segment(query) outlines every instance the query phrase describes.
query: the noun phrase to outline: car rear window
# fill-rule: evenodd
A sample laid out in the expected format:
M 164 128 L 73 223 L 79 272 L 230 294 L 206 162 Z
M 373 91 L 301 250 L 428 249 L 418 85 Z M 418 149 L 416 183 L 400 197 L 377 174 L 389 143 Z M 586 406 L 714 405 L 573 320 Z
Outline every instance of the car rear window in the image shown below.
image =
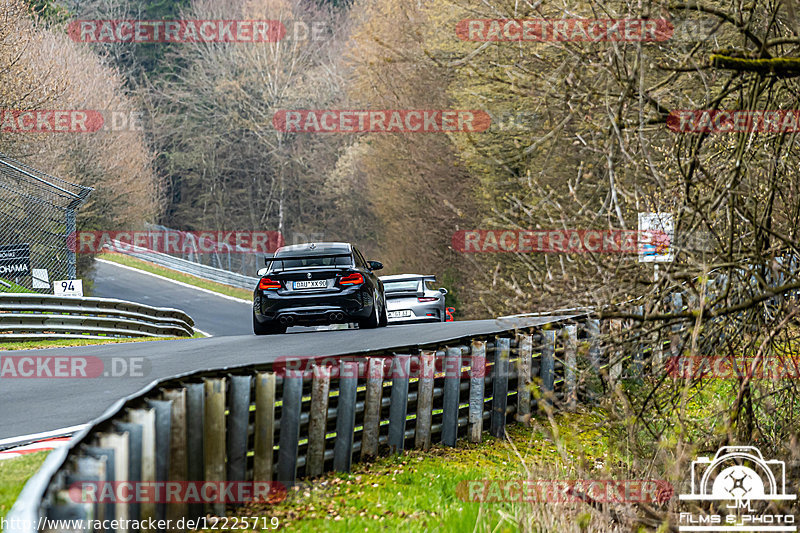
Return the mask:
M 390 281 L 388 282 L 384 281 L 384 288 L 385 292 L 417 291 L 418 289 L 419 280 L 404 280 L 402 281 Z
M 298 268 L 317 267 L 347 267 L 352 265 L 352 259 L 350 255 L 341 255 L 337 256 L 322 256 L 314 257 L 314 256 L 294 258 L 277 258 L 273 259 L 271 268 L 274 270 L 282 270 Z

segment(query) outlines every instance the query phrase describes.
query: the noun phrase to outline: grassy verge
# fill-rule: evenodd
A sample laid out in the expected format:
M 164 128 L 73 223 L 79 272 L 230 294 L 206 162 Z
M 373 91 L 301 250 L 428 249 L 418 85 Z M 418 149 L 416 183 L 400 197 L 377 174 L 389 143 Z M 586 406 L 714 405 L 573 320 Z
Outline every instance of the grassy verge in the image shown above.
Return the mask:
M 121 338 L 99 339 L 61 339 L 38 341 L 0 342 L 0 351 L 40 349 L 96 345 L 156 341 L 185 339 L 187 337 L 145 337 L 141 338 Z M 203 338 L 204 336 L 198 332 L 191 338 Z
M 43 451 L 22 456 L 18 458 L 0 461 L 0 517 L 5 517 L 22 490 L 23 486 L 28 480 L 41 466 L 49 452 Z
M 162 276 L 177 281 L 225 295 L 234 297 L 250 301 L 252 300 L 252 291 L 233 287 L 218 283 L 175 271 L 167 268 L 134 258 L 120 254 L 112 253 L 106 253 L 99 256 L 99 258 Z
M 411 532 L 439 531 L 444 532 L 481 531 L 609 531 L 607 519 L 586 505 L 560 504 L 480 503 L 468 500 L 467 482 L 477 480 L 576 479 L 587 466 L 595 479 L 609 479 L 607 467 L 621 465 L 624 461 L 613 460 L 606 438 L 596 429 L 602 415 L 583 413 L 556 415 L 559 436 L 554 436 L 544 420 L 530 429 L 520 425 L 508 426 L 508 440 L 499 440 L 486 436 L 479 445 L 460 441 L 455 449 L 436 445 L 429 451 L 410 451 L 405 454 L 381 458 L 372 463 L 356 464 L 351 474 L 331 474 L 293 487 L 285 501 L 274 505 L 257 504 L 234 511 L 230 516 L 269 517 L 259 524 L 269 530 L 270 520 L 275 519 L 283 530 L 305 532 L 332 531 L 337 532 L 399 530 Z M 526 527 L 519 527 L 524 520 Z
M 11 286 L 10 288 L 0 283 L 0 293 L 34 293 L 36 292 L 29 289 L 19 285 L 9 280 L 4 279 L 0 278 L 0 282 L 1 281 Z

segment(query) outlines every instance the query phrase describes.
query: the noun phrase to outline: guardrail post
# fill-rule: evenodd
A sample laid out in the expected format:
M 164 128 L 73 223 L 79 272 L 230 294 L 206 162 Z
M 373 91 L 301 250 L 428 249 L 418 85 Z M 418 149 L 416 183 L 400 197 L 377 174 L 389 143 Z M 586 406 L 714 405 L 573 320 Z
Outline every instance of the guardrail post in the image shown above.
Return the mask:
M 490 430 L 492 435 L 497 438 L 503 438 L 505 435 L 505 429 L 508 393 L 509 364 L 510 354 L 510 339 L 497 337 L 495 344 L 495 354 L 492 381 L 493 386 L 492 409 L 490 418 L 491 426 Z
M 276 374 L 272 372 L 261 372 L 256 375 L 255 393 L 256 397 L 254 451 L 254 482 L 271 482 L 273 477 L 275 417 Z
M 474 443 L 478 443 L 482 441 L 485 386 L 486 364 L 486 342 L 481 340 L 473 340 L 471 344 L 470 383 L 470 394 L 468 419 L 469 427 L 469 440 Z
M 147 404 L 155 411 L 156 433 L 156 481 L 161 482 L 168 481 L 169 471 L 170 439 L 171 425 L 171 402 L 156 400 L 147 400 Z M 166 502 L 161 502 L 156 505 L 156 514 L 159 520 L 166 520 Z
M 415 433 L 415 448 L 426 450 L 430 448 L 432 440 L 431 434 L 433 403 L 433 393 L 434 377 L 436 372 L 435 365 L 436 352 L 431 350 L 422 350 L 419 357 L 419 363 L 420 373 L 418 386 L 416 428 Z
M 358 362 L 352 362 L 340 361 L 339 392 L 337 407 L 336 434 L 334 453 L 334 470 L 342 472 L 349 472 L 351 468 L 355 421 L 355 408 L 357 393 L 358 371 Z
M 516 418 L 517 421 L 527 426 L 530 425 L 531 411 L 531 388 L 530 390 L 531 379 L 533 337 L 529 334 L 518 335 L 517 387 L 517 396 L 518 404 Z
M 229 376 L 230 390 L 229 413 L 227 417 L 226 447 L 227 459 L 227 481 L 246 481 L 248 442 L 249 416 L 251 385 L 251 376 Z
M 92 446 L 88 446 L 84 448 L 87 455 L 103 462 L 105 466 L 104 473 L 101 477 L 100 482 L 110 483 L 112 487 L 117 480 L 115 468 L 116 465 L 115 450 L 110 448 Z M 116 515 L 116 503 L 112 500 L 98 504 L 98 510 L 102 515 L 102 520 L 114 520 L 118 518 Z M 102 531 L 111 532 L 112 528 L 108 527 Z M 100 495 L 100 490 L 95 493 Z
M 577 325 L 567 325 L 564 327 L 565 337 L 565 358 L 564 362 L 565 374 L 565 402 L 568 410 L 574 410 L 577 406 L 577 382 L 576 378 L 577 364 Z
M 542 386 L 542 398 L 539 405 L 542 407 L 552 405 L 554 393 L 555 354 L 556 338 L 556 331 L 551 329 L 543 331 L 543 342 L 540 367 L 540 375 Z
M 139 480 L 146 485 L 156 482 L 156 430 L 155 426 L 156 422 L 155 412 L 151 409 L 136 409 L 129 411 L 129 418 L 131 423 L 140 425 L 142 429 L 141 464 L 141 476 Z M 156 519 L 156 508 L 154 502 L 145 500 L 139 503 L 139 507 L 140 515 L 142 520 Z
M 128 434 L 110 433 L 112 434 L 103 434 L 98 437 L 99 447 L 113 450 L 114 474 L 114 481 L 120 482 L 130 480 L 128 469 L 129 461 L 129 443 Z M 120 500 L 115 503 L 115 509 L 114 516 L 121 521 L 129 519 L 129 503 Z M 116 530 L 121 533 L 129 531 L 127 527 L 121 527 Z M 127 522 L 121 522 L 122 526 Z
M 186 425 L 187 481 L 202 481 L 205 475 L 204 448 L 205 393 L 205 383 L 186 383 L 184 386 L 186 390 L 186 406 L 187 410 Z M 202 503 L 190 503 L 187 508 L 191 517 L 198 517 L 204 514 L 204 507 Z
M 205 378 L 205 385 L 204 458 L 204 480 L 211 482 L 224 482 L 226 474 L 225 468 L 226 450 L 226 434 L 225 419 L 226 397 L 226 378 Z M 224 516 L 225 510 L 225 505 L 219 501 L 211 503 L 205 501 L 207 510 L 218 516 Z
M 410 366 L 410 355 L 395 355 L 392 364 L 392 374 L 391 378 L 392 382 L 388 442 L 391 453 L 402 453 L 404 449 L 406 423 L 408 403 L 408 397 Z
M 376 456 L 378 452 L 382 402 L 384 371 L 384 358 L 369 358 L 366 362 L 366 372 L 367 380 L 366 387 L 364 420 L 362 436 L 361 460 Z
M 443 402 L 442 441 L 446 446 L 454 447 L 457 441 L 460 387 L 461 369 L 461 347 L 448 347 L 446 351 Z
M 70 485 L 75 482 L 86 483 L 101 483 L 107 480 L 107 465 L 105 457 L 98 458 L 90 456 L 84 456 L 78 458 L 76 462 L 76 472 L 73 479 L 68 477 L 67 482 Z M 105 505 L 95 502 L 90 502 L 93 510 L 91 514 L 87 513 L 92 518 L 102 520 L 105 518 L 106 510 Z M 82 494 L 82 500 L 84 499 Z
M 328 365 L 315 365 L 313 367 L 313 375 L 308 434 L 308 446 L 306 456 L 306 476 L 312 477 L 320 475 L 324 472 L 324 457 L 326 437 L 327 414 L 329 401 L 331 369 Z
M 129 422 L 114 422 L 114 427 L 116 431 L 127 433 L 128 449 L 128 464 L 127 469 L 129 482 L 139 483 L 142 479 L 142 425 Z M 140 520 L 140 505 L 135 498 L 128 505 L 128 516 L 130 520 Z
M 281 482 L 287 487 L 293 485 L 296 479 L 301 410 L 302 406 L 303 377 L 286 375 L 283 382 L 283 398 L 279 437 L 279 454 L 277 468 L 277 481 Z
M 188 481 L 187 464 L 186 393 L 186 389 L 181 388 L 162 391 L 165 400 L 170 401 L 172 406 L 171 416 L 170 455 L 168 480 L 173 481 Z M 184 502 L 176 502 L 167 506 L 167 520 L 176 521 L 187 516 L 188 512 L 188 504 Z

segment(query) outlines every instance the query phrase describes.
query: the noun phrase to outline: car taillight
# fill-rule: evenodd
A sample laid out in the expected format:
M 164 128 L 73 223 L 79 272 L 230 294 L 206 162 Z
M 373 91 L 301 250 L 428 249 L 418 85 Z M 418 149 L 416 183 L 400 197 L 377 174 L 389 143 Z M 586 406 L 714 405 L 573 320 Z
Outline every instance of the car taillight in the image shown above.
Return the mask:
M 419 300 L 418 301 L 422 303 L 423 302 L 433 302 L 438 301 L 438 298 L 434 297 L 421 297 L 417 299 Z
M 342 277 L 339 281 L 339 285 L 344 286 L 359 285 L 364 283 L 364 279 L 361 273 L 355 273 Z
M 277 290 L 282 288 L 281 282 L 267 278 L 262 278 L 259 283 L 258 288 L 261 290 Z

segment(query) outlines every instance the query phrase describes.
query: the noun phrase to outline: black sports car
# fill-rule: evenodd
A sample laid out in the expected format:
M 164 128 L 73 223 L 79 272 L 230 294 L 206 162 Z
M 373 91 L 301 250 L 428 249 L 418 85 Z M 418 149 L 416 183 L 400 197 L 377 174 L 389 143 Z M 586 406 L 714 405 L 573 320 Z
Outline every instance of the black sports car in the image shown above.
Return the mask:
M 388 322 L 383 283 L 373 272 L 382 269 L 383 265 L 376 261 L 366 261 L 358 249 L 348 243 L 310 243 L 279 248 L 273 256 L 267 258 L 267 268 L 259 271 L 260 281 L 254 293 L 253 331 L 257 335 L 284 333 L 289 326 L 296 325 L 302 326 L 356 322 L 361 329 L 385 326 Z

